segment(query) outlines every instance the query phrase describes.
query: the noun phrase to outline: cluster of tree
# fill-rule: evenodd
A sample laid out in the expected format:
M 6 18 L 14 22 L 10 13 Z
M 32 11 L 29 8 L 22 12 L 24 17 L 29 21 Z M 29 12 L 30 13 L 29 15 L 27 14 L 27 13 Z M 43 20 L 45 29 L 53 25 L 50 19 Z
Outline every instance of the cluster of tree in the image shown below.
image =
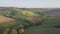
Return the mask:
M 11 28 L 13 29 L 6 27 L 3 32 L 3 34 L 23 34 L 24 33 L 24 29 L 22 28 L 18 28 L 20 29 L 16 28 Z
M 14 16 L 14 15 L 17 16 L 15 15 L 20 13 L 20 15 L 22 11 L 24 13 L 25 11 L 25 15 L 26 14 L 30 13 L 33 14 L 35 13 L 36 15 L 36 13 L 40 15 L 41 14 L 47 9 L 38 8 L 40 9 L 36 8 L 19 8 L 21 9 L 15 8 L 9 8 L 4 11 L 0 11 L 0 13 L 5 15 Z M 30 15 L 30 14 L 29 14 L 29 15 Z
M 48 16 L 49 15 L 42 15 L 41 19 L 39 20 L 41 21 L 45 20 Z

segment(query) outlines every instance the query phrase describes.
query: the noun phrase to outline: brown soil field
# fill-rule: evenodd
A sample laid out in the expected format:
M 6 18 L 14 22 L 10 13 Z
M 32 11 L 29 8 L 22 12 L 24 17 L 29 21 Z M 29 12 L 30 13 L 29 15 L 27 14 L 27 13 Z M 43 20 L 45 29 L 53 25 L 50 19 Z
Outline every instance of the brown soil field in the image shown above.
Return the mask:
M 0 15 L 0 24 L 13 21 L 16 19 L 14 19 L 3 16 Z

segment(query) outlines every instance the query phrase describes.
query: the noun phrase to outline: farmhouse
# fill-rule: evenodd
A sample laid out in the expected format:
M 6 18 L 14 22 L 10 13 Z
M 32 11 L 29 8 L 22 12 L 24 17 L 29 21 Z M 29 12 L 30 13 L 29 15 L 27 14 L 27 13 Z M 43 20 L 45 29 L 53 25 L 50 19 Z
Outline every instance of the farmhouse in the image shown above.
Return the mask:
M 8 22 L 14 21 L 14 19 L 3 16 L 0 15 L 0 24 Z

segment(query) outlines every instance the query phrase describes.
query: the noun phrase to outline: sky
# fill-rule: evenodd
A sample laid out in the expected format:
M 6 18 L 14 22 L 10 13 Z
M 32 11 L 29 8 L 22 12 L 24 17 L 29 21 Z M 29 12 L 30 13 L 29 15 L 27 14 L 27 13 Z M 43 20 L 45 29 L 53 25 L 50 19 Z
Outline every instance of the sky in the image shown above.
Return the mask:
M 26 8 L 60 8 L 60 0 L 0 0 L 0 7 L 13 7 Z

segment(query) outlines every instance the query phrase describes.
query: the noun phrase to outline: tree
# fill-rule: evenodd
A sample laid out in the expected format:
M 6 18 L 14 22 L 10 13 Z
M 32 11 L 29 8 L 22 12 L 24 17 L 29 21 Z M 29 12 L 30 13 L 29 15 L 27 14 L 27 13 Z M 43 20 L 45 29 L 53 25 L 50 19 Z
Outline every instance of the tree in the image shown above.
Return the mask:
M 49 15 L 42 15 L 41 19 L 39 20 L 41 21 L 45 20 L 48 16 Z
M 22 10 L 22 14 L 26 16 L 35 16 L 37 14 L 32 13 L 34 12 L 24 10 L 23 12 Z
M 11 34 L 17 34 L 17 30 L 16 29 L 12 29 Z
M 8 34 L 8 32 L 10 29 L 9 28 L 5 28 L 4 33 L 2 34 Z
M 17 12 L 17 11 L 12 10 L 10 14 L 10 16 L 15 16 Z
M 24 29 L 22 27 L 19 31 L 20 34 L 23 34 L 24 33 Z

